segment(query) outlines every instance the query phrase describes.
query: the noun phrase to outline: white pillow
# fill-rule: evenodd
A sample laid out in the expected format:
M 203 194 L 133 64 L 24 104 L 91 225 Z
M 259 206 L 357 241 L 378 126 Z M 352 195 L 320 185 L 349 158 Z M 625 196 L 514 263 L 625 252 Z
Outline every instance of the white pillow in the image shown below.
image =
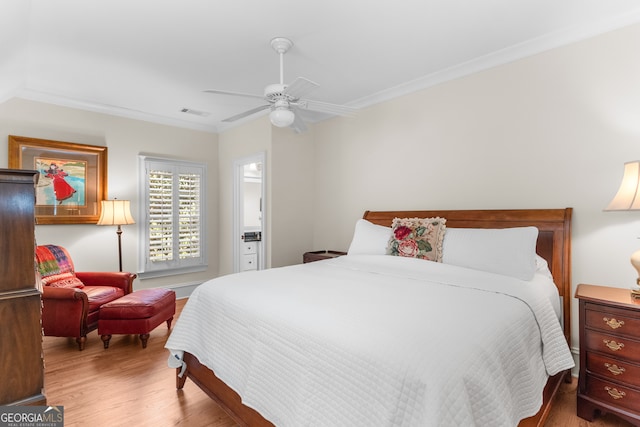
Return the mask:
M 356 223 L 353 238 L 348 251 L 348 255 L 363 254 L 382 255 L 386 254 L 386 249 L 391 233 L 391 227 L 387 227 L 375 224 L 363 219 L 359 219 Z
M 536 271 L 536 243 L 539 230 L 535 227 L 514 227 L 516 228 L 493 229 L 447 228 L 443 244 L 443 263 L 456 265 L 509 276 L 528 281 L 532 279 Z
M 552 273 L 551 272 L 548 266 L 548 262 L 545 259 L 538 255 L 536 255 L 536 273 L 541 274 L 549 278 L 553 279 Z

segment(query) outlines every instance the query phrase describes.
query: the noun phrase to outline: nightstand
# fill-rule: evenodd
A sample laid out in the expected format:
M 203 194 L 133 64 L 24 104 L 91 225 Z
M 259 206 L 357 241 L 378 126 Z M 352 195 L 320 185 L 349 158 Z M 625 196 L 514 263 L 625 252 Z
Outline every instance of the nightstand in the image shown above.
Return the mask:
M 307 263 L 321 260 L 333 258 L 348 254 L 346 252 L 329 250 L 321 250 L 317 251 L 308 252 L 304 253 L 303 258 L 303 263 Z
M 577 416 L 590 421 L 594 418 L 596 411 L 612 413 L 636 425 L 640 424 L 640 301 L 631 297 L 629 289 L 580 284 L 575 295 L 579 300 L 580 371 L 577 398 Z

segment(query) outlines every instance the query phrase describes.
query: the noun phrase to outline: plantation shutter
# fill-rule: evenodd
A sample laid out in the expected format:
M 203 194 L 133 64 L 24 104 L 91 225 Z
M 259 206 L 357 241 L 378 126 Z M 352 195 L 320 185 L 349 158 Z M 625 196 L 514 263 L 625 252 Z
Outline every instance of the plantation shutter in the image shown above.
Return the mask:
M 169 261 L 173 260 L 173 241 L 174 237 L 173 216 L 173 173 L 160 170 L 149 170 L 149 220 L 148 224 L 149 244 L 149 258 L 150 262 Z
M 200 231 L 201 227 L 200 204 L 200 196 L 201 192 L 200 185 L 200 176 L 197 174 L 179 174 L 179 253 L 180 259 L 192 258 L 196 258 L 200 256 Z
M 154 272 L 171 270 L 190 271 L 201 271 L 193 269 L 205 266 L 204 229 L 204 196 L 205 168 L 203 164 L 145 157 L 141 155 L 141 165 L 145 173 L 143 188 L 145 205 L 141 210 L 146 213 L 144 233 L 145 241 L 142 256 L 144 266 L 142 272 Z

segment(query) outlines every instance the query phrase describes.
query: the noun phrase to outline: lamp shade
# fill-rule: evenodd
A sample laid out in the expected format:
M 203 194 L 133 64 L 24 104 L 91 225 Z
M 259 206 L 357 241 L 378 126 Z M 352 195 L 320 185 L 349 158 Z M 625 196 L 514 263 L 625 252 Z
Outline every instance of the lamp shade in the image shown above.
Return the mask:
M 97 225 L 121 225 L 134 224 L 135 222 L 130 211 L 130 201 L 126 200 L 103 200 L 101 203 L 101 215 L 98 221 Z
M 640 161 L 633 161 L 624 163 L 624 171 L 623 178 L 617 193 L 604 211 L 636 210 L 640 210 Z
M 295 116 L 294 112 L 287 108 L 283 108 L 277 107 L 270 113 L 269 117 L 272 124 L 277 127 L 286 127 L 291 125 L 295 121 Z

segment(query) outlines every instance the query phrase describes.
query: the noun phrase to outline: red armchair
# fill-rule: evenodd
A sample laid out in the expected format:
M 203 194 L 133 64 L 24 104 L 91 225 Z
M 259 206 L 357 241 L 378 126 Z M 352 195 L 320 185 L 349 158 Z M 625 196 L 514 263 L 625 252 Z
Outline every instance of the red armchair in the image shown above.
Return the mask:
M 64 247 L 53 245 L 44 245 L 36 247 L 36 264 L 43 286 L 43 293 L 42 324 L 45 336 L 70 337 L 75 337 L 80 350 L 83 350 L 87 334 L 98 327 L 99 306 L 132 292 L 133 282 L 137 275 L 126 272 L 75 272 L 72 260 Z

